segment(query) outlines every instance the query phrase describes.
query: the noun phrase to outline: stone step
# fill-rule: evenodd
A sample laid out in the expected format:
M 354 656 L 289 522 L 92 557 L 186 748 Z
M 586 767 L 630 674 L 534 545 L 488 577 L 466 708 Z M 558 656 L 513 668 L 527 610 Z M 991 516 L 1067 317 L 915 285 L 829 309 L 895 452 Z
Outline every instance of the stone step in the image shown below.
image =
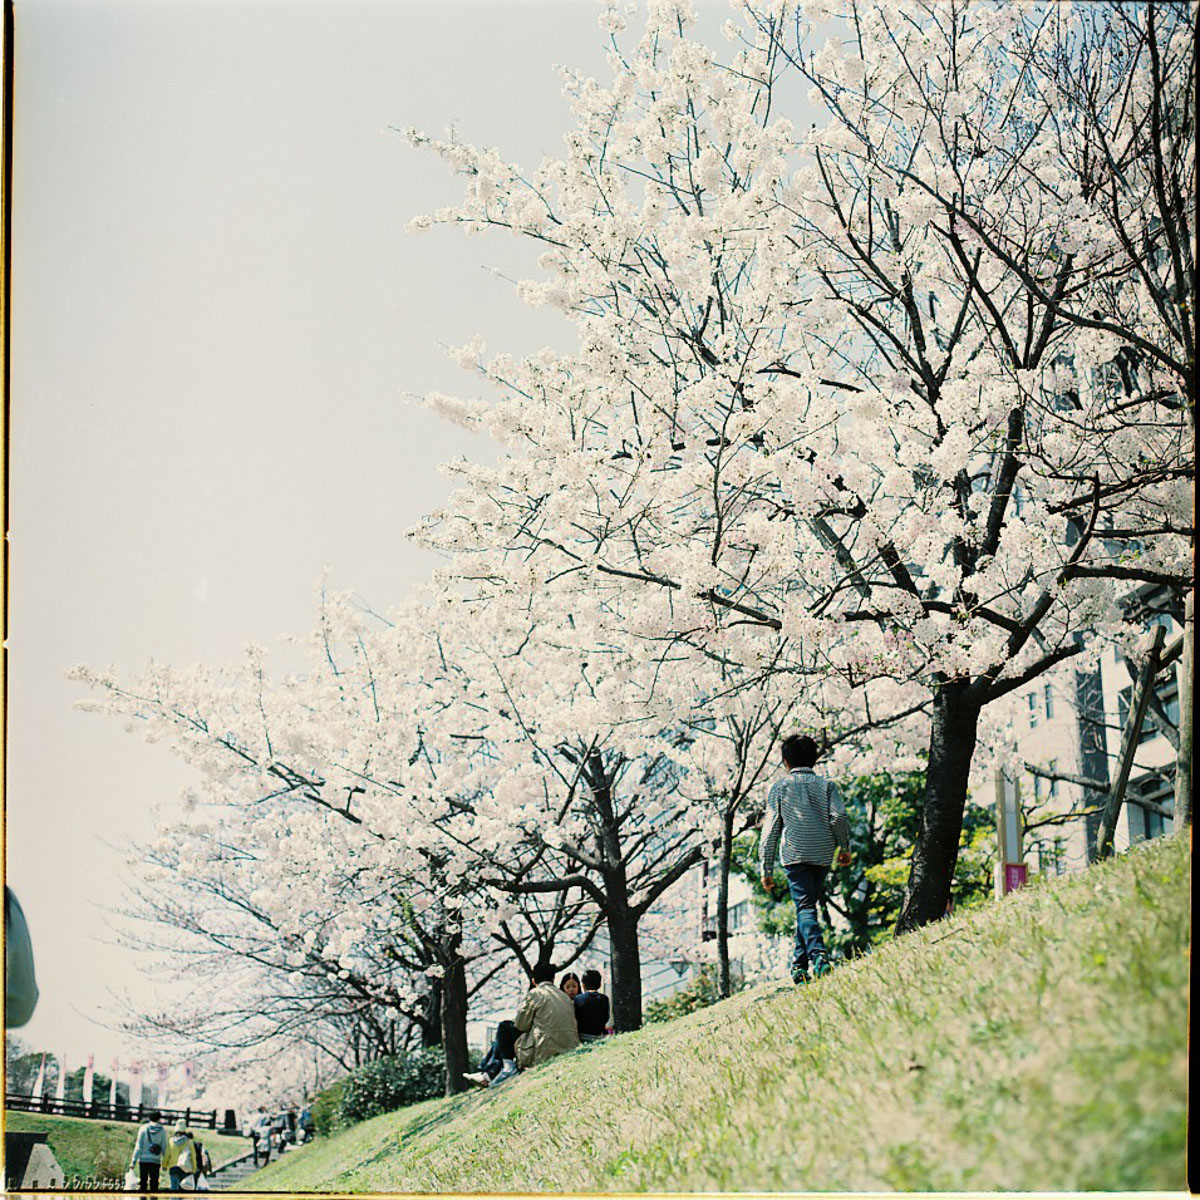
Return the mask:
M 255 1164 L 252 1151 L 214 1170 L 208 1177 L 209 1186 L 211 1191 L 229 1191 L 234 1189 L 258 1169 Z
M 251 1152 L 215 1170 L 208 1178 L 211 1191 L 236 1191 L 244 1181 L 258 1169 L 254 1163 L 253 1152 Z M 284 1153 L 290 1156 L 303 1147 L 292 1146 Z M 279 1153 L 273 1153 L 270 1161 L 276 1161 Z

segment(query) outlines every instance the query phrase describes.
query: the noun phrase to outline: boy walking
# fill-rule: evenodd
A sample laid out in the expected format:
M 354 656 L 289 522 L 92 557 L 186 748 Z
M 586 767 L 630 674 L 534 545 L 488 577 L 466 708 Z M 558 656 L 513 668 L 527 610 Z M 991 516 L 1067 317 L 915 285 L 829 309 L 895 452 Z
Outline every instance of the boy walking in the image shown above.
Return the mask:
M 777 854 L 786 874 L 797 915 L 796 941 L 790 969 L 793 982 L 798 985 L 829 971 L 828 955 L 817 916 L 817 905 L 823 897 L 825 879 L 836 855 L 839 866 L 849 864 L 849 824 L 836 784 L 813 771 L 818 755 L 816 743 L 808 736 L 790 735 L 781 741 L 781 755 L 788 774 L 774 783 L 769 791 L 760 851 L 760 876 L 769 895 L 773 887 L 772 875 Z

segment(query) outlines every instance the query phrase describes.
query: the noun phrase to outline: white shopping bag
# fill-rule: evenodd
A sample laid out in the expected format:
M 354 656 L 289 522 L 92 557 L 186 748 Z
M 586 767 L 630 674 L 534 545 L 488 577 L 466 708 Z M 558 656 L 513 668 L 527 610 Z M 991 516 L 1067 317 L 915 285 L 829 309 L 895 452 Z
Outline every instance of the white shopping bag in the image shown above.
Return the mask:
M 203 1172 L 196 1177 L 195 1191 L 206 1191 L 210 1190 L 210 1186 L 206 1176 Z
M 138 1191 L 140 1184 L 140 1175 L 134 1168 L 130 1167 L 125 1174 L 123 1182 L 123 1189 L 129 1191 Z

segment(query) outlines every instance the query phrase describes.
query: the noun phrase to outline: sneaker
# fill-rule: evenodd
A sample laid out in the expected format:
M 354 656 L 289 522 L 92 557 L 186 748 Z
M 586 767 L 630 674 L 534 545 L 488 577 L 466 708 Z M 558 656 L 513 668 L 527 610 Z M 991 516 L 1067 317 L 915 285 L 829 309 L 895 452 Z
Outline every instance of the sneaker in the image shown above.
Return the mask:
M 473 1073 L 464 1073 L 463 1077 L 465 1081 L 475 1086 L 484 1087 L 490 1086 L 491 1078 L 486 1072 L 481 1071 Z
M 808 975 L 805 969 L 802 968 L 791 971 L 791 978 L 794 985 L 799 986 L 806 984 L 808 981 Z
M 505 1081 L 518 1073 L 517 1063 L 513 1060 L 503 1060 L 502 1069 L 491 1082 L 491 1086 L 495 1086 Z
M 813 964 L 811 975 L 814 980 L 828 974 L 832 968 L 828 961 L 823 960 Z

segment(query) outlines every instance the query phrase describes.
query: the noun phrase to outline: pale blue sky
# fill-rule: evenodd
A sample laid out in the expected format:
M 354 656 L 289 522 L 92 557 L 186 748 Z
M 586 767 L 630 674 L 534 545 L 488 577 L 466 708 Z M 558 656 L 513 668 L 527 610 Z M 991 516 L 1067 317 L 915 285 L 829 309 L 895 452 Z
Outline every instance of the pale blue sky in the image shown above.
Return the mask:
M 483 334 L 492 348 L 523 352 L 563 335 L 559 318 L 524 310 L 485 265 L 518 269 L 520 247 L 506 239 L 466 239 L 451 230 L 406 236 L 409 217 L 455 199 L 461 186 L 438 160 L 411 150 L 389 125 L 443 130 L 453 120 L 465 136 L 525 162 L 556 151 L 569 119 L 551 63 L 604 71 L 596 6 L 586 0 L 539 3 L 82 3 L 17 0 L 16 13 L 12 354 L 7 872 L 30 920 L 43 999 L 22 1036 L 39 1047 L 107 1060 L 130 1049 L 84 1019 L 103 1005 L 108 987 L 139 978 L 129 954 L 103 943 L 103 917 L 88 900 L 118 901 L 124 844 L 150 832 L 152 807 L 175 796 L 187 775 L 166 750 L 124 733 L 121 722 L 73 711 L 84 690 L 63 676 L 77 662 L 134 672 L 151 658 L 176 665 L 237 659 L 245 642 L 304 632 L 314 623 L 314 590 L 326 565 L 334 587 L 355 588 L 379 608 L 398 600 L 432 563 L 402 541 L 402 532 L 447 492 L 435 463 L 461 452 L 486 452 L 478 441 L 403 402 L 402 393 L 471 387 L 439 347 Z

